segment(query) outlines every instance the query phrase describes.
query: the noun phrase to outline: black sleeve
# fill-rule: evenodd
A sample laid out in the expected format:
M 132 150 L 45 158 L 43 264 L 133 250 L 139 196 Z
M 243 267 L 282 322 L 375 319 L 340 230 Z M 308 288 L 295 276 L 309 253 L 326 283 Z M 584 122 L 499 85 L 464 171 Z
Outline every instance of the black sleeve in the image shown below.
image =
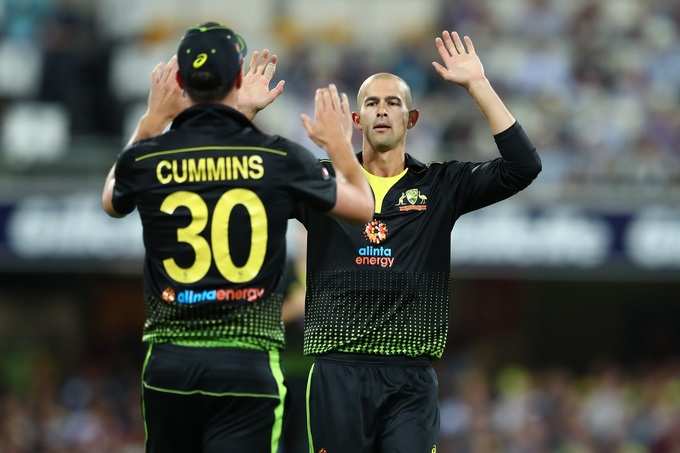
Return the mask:
M 128 148 L 120 154 L 116 163 L 115 174 L 115 182 L 112 200 L 113 208 L 117 213 L 125 215 L 130 213 L 135 209 L 134 194 L 134 190 L 135 186 L 133 178 L 133 165 L 134 161 L 132 157 L 131 148 Z
M 456 192 L 455 207 L 456 217 L 471 211 L 484 207 L 512 196 L 529 185 L 541 171 L 541 160 L 529 138 L 519 123 L 515 122 L 511 127 L 493 137 L 502 157 L 490 161 L 477 163 L 467 162 L 451 162 L 447 163 L 446 173 L 450 181 L 457 188 Z
M 288 164 L 287 185 L 296 205 L 312 208 L 321 211 L 327 211 L 335 207 L 337 190 L 335 179 L 310 151 L 301 146 L 288 141 L 285 146 L 288 151 Z

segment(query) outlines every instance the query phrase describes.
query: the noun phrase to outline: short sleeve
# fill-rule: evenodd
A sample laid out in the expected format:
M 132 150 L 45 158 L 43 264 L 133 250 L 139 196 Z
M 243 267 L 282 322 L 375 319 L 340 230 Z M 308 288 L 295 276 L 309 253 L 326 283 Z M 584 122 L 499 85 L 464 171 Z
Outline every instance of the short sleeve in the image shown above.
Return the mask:
M 337 193 L 336 180 L 311 152 L 299 145 L 289 142 L 285 146 L 289 149 L 288 156 L 289 163 L 288 170 L 288 187 L 293 197 L 295 202 L 322 211 L 328 211 L 335 206 Z
M 135 206 L 134 198 L 135 190 L 133 167 L 133 160 L 129 148 L 121 153 L 116 163 L 115 174 L 115 183 L 113 193 L 112 202 L 114 210 L 120 214 L 129 214 L 134 210 Z

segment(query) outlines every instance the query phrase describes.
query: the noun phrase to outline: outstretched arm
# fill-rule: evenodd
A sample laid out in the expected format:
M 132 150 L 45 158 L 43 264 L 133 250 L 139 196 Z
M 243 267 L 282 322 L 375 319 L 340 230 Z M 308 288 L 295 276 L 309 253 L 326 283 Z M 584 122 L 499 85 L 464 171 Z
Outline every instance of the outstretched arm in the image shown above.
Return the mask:
M 138 142 L 161 134 L 178 114 L 190 106 L 190 102 L 177 82 L 176 76 L 178 69 L 177 57 L 173 56 L 167 63 L 158 63 L 151 73 L 151 84 L 147 104 L 147 109 L 139 121 L 133 135 L 128 143 L 128 146 Z
M 148 139 L 161 134 L 178 114 L 191 105 L 176 80 L 176 75 L 178 68 L 177 59 L 175 55 L 166 63 L 158 63 L 151 73 L 151 84 L 147 104 L 147 109 L 140 119 L 127 146 L 132 145 L 142 140 Z M 117 212 L 113 206 L 113 197 L 115 186 L 116 163 L 114 164 L 106 177 L 101 198 L 102 207 L 111 217 L 121 217 L 125 214 Z
M 482 64 L 476 52 L 472 41 L 468 36 L 464 36 L 465 46 L 457 32 L 450 33 L 444 30 L 441 38 L 435 38 L 436 47 L 445 65 L 435 62 L 431 63 L 443 79 L 457 84 L 465 88 L 475 101 L 486 118 L 494 135 L 506 130 L 515 123 L 515 119 L 494 90 L 485 75 Z
M 356 223 L 366 223 L 372 218 L 374 207 L 373 195 L 353 150 L 351 140 L 353 129 L 351 114 L 348 97 L 344 92 L 341 97 L 335 85 L 331 84 L 328 88 L 317 89 L 315 99 L 315 115 L 314 120 L 303 113 L 302 118 L 303 124 L 310 138 L 319 146 L 326 150 L 336 171 L 337 191 L 336 203 L 330 212 L 334 215 Z
M 443 63 L 433 62 L 433 66 L 443 79 L 464 87 L 475 101 L 488 122 L 501 155 L 501 159 L 480 163 L 470 163 L 459 166 L 454 174 L 456 178 L 461 178 L 461 197 L 458 208 L 460 214 L 497 202 L 510 196 L 529 185 L 541 170 L 541 161 L 528 137 L 492 87 L 485 75 L 483 66 L 469 37 L 465 36 L 463 42 L 457 32 L 444 31 L 441 38 L 436 38 L 435 44 Z

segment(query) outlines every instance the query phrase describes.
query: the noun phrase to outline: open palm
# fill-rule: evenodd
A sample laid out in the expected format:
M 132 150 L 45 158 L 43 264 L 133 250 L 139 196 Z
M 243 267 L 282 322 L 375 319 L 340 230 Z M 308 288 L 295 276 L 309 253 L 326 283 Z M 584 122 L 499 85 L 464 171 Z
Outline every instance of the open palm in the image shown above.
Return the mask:
M 283 91 L 285 82 L 280 80 L 275 87 L 270 90 L 270 84 L 275 73 L 278 60 L 276 55 L 270 53 L 268 48 L 261 52 L 255 50 L 252 55 L 248 71 L 244 74 L 242 85 L 239 96 L 239 109 L 247 116 L 251 118 L 259 111 L 263 109 L 273 102 Z
M 448 31 L 444 31 L 441 38 L 436 38 L 435 43 L 444 65 L 437 62 L 432 63 L 436 71 L 446 80 L 453 82 L 467 88 L 473 81 L 485 79 L 484 70 L 481 61 L 477 55 L 472 41 L 468 36 L 464 36 L 465 45 L 461 40 L 457 32 L 449 33 Z

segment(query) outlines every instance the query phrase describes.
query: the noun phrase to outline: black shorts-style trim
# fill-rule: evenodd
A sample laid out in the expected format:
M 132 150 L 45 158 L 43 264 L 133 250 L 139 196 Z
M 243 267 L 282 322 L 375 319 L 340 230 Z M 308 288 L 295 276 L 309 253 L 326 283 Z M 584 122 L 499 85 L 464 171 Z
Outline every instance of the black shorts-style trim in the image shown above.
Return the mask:
M 317 357 L 310 371 L 307 389 L 307 412 L 310 453 L 377 453 L 430 453 L 436 450 L 439 430 L 438 381 L 429 359 L 417 358 L 335 353 Z
M 280 367 L 278 351 L 263 351 L 221 348 L 188 347 L 169 344 L 156 344 L 149 347 L 142 374 L 142 411 L 145 425 L 146 453 L 238 453 L 246 451 L 269 452 L 276 453 L 281 435 L 284 401 L 286 392 Z

